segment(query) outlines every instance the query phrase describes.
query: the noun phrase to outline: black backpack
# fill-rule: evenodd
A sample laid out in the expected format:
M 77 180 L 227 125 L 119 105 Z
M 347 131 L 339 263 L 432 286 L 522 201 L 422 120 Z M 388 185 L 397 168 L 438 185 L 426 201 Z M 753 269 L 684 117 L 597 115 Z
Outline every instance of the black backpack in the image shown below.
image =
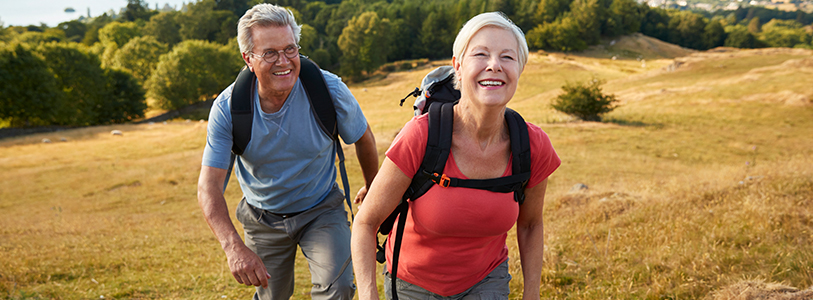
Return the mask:
M 435 69 L 424 78 L 421 88 L 417 88 L 401 101 L 401 105 L 411 95 L 419 98 L 413 106 L 416 115 L 427 113 L 429 122 L 427 144 L 423 160 L 398 206 L 379 227 L 378 234 L 387 235 L 391 232 L 396 218 L 398 218 L 398 227 L 396 232 L 393 251 L 391 280 L 393 299 L 397 299 L 396 287 L 397 269 L 403 232 L 408 211 L 407 199 L 414 201 L 423 195 L 436 184 L 442 187 L 463 187 L 503 193 L 513 192 L 515 201 L 521 205 L 525 198 L 524 190 L 530 178 L 531 158 L 530 144 L 527 126 L 524 120 L 516 111 L 506 108 L 505 115 L 508 126 L 511 143 L 512 167 L 512 176 L 489 179 L 461 179 L 448 177 L 443 172 L 451 147 L 454 116 L 453 109 L 461 94 L 453 86 L 453 70 L 447 66 Z M 378 246 L 376 258 L 379 263 L 385 263 L 385 241 Z
M 339 140 L 335 109 L 325 81 L 319 67 L 305 56 L 300 55 L 300 71 L 299 78 L 302 82 L 311 106 L 311 110 L 322 130 L 333 138 L 338 157 L 345 198 L 353 218 L 352 206 L 348 181 L 344 162 L 345 158 Z M 230 164 L 224 186 L 224 192 L 229 179 L 236 157 L 244 152 L 251 138 L 254 110 L 253 92 L 255 88 L 256 75 L 245 66 L 238 75 L 235 81 L 231 98 L 231 112 L 233 127 L 233 144 Z

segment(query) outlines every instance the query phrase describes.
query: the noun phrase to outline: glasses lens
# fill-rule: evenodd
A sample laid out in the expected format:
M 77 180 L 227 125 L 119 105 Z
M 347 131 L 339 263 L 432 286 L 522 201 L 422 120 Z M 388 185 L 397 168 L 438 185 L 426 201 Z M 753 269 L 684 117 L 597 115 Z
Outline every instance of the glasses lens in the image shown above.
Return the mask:
M 278 59 L 278 52 L 273 50 L 272 50 L 264 53 L 263 56 L 264 60 L 268 63 L 275 63 Z
M 284 49 L 284 50 L 286 57 L 290 58 L 294 58 L 298 53 L 299 47 L 297 46 L 291 46 Z

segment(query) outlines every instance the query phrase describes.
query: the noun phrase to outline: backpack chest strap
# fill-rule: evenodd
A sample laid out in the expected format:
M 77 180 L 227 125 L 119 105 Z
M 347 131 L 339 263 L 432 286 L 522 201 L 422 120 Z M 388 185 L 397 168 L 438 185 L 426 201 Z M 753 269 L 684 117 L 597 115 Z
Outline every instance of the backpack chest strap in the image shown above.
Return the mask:
M 429 180 L 442 187 L 458 187 L 485 190 L 493 192 L 504 193 L 523 193 L 525 187 L 530 177 L 530 173 L 528 172 L 503 177 L 488 179 L 462 179 L 449 177 L 445 174 L 432 173 L 422 170 L 419 174 Z M 524 200 L 524 196 L 515 197 L 515 201 L 520 202 Z

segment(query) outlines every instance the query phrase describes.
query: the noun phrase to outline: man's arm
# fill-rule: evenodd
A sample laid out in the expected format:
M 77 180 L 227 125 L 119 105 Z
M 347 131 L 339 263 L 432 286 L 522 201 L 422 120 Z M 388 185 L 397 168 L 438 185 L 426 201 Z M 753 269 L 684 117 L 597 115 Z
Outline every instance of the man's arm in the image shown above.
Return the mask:
M 223 193 L 223 186 L 228 170 L 206 166 L 202 166 L 198 184 L 198 202 L 203 212 L 206 221 L 220 243 L 227 257 L 229 267 L 235 279 L 242 284 L 267 287 L 270 276 L 260 258 L 246 246 L 237 232 L 229 216 L 228 208 Z
M 356 153 L 363 175 L 366 184 L 360 189 L 355 198 L 354 203 L 361 203 L 364 199 L 379 169 L 378 161 L 378 154 L 375 139 L 370 127 L 367 123 L 367 129 L 363 135 L 355 144 Z

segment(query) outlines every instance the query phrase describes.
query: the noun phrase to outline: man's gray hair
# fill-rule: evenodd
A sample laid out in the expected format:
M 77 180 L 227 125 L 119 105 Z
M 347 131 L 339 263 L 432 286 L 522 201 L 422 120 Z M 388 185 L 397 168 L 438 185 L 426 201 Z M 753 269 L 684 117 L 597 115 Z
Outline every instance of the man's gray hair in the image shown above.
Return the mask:
M 247 11 L 239 20 L 237 31 L 237 39 L 241 53 L 246 53 L 251 51 L 254 47 L 254 43 L 252 39 L 252 28 L 256 26 L 290 26 L 297 44 L 299 43 L 300 39 L 301 26 L 297 24 L 291 11 L 283 7 L 271 4 L 264 3 L 256 5 Z

